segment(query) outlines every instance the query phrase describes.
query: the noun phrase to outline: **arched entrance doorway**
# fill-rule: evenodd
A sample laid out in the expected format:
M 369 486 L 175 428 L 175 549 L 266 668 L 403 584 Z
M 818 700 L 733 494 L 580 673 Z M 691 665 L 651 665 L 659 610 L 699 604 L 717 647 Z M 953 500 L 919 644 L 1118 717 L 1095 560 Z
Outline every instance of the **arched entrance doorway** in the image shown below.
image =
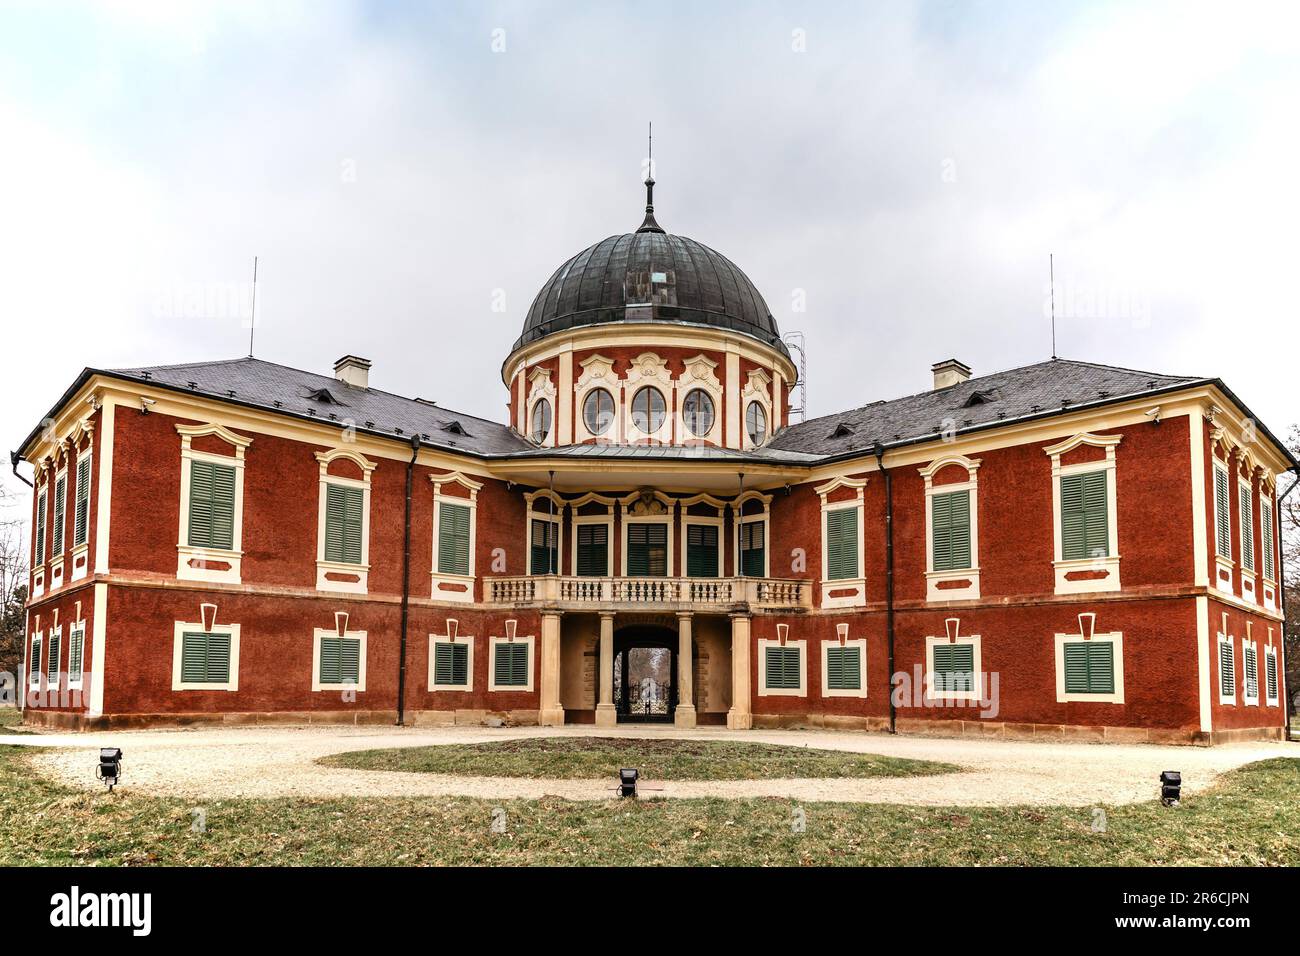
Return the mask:
M 614 637 L 614 702 L 619 722 L 672 722 L 677 703 L 678 639 L 677 633 L 668 628 L 649 625 L 637 625 L 616 630 Z

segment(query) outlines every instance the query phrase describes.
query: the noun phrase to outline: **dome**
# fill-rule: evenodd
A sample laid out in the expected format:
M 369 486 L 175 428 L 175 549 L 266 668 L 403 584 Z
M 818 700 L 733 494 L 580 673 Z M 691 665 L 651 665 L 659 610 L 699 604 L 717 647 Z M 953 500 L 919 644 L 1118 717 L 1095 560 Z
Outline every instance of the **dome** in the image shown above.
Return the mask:
M 624 322 L 645 322 L 708 326 L 748 335 L 788 355 L 776 323 L 761 294 L 742 270 L 720 253 L 690 238 L 667 234 L 654 220 L 652 195 L 653 181 L 649 181 L 645 222 L 636 232 L 611 236 L 579 252 L 560 266 L 543 286 L 533 302 L 514 350 L 556 332 L 579 327 Z

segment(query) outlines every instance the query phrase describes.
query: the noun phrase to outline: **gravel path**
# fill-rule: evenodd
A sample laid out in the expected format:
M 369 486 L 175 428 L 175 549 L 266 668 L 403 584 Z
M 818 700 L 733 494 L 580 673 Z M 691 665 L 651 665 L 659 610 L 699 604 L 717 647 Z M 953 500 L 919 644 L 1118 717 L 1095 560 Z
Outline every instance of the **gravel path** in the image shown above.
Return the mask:
M 1030 804 L 1079 806 L 1139 802 L 1156 796 L 1159 771 L 1181 770 L 1186 793 L 1206 789 L 1219 773 L 1253 761 L 1278 756 L 1300 757 L 1300 745 L 1279 743 L 1231 745 L 1209 748 L 946 739 L 847 732 L 690 730 L 635 728 L 596 731 L 592 728 L 543 729 L 320 727 L 254 727 L 0 736 L 0 743 L 53 749 L 36 757 L 37 770 L 62 783 L 93 790 L 102 786 L 92 775 L 100 745 L 120 746 L 124 752 L 124 789 L 203 800 L 229 797 L 464 796 L 492 799 L 537 798 L 548 794 L 581 801 L 611 797 L 613 780 L 541 780 L 323 768 L 313 762 L 323 755 L 353 750 L 477 742 L 552 735 L 690 738 L 761 742 L 944 761 L 966 768 L 958 774 L 900 778 L 645 782 L 666 797 L 783 797 L 797 800 L 979 806 Z

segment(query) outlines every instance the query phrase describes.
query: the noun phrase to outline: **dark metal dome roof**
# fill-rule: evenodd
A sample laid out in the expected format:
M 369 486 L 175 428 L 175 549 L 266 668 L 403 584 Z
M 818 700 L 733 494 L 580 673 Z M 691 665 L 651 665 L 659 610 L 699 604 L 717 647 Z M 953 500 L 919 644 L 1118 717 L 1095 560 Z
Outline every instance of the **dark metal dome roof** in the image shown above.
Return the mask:
M 742 271 L 726 257 L 695 240 L 665 233 L 654 219 L 652 193 L 648 197 L 645 221 L 637 232 L 610 237 L 583 250 L 560 266 L 537 294 L 513 350 L 553 333 L 577 327 L 623 322 L 655 322 L 711 326 L 745 334 L 775 348 L 788 357 L 776 323 L 759 291 Z

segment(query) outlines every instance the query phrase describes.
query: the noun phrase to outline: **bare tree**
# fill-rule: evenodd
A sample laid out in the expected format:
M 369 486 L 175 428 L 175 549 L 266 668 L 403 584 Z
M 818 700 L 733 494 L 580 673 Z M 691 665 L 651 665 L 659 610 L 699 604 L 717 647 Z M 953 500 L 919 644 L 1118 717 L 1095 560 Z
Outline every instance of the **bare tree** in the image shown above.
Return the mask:
M 22 500 L 0 484 L 0 671 L 18 675 L 22 668 L 25 639 L 25 611 L 29 574 L 26 521 L 14 516 Z
M 1286 621 L 1285 629 L 1286 682 L 1291 702 L 1300 691 L 1300 487 L 1282 500 L 1279 509 L 1279 520 L 1281 535 L 1282 567 L 1285 579 L 1282 583 Z M 1285 442 L 1294 457 L 1300 458 L 1300 425 L 1292 425 Z M 1286 476 L 1281 481 L 1278 494 L 1286 494 L 1292 482 L 1300 480 L 1300 476 Z M 1288 713 L 1295 709 L 1288 703 Z

